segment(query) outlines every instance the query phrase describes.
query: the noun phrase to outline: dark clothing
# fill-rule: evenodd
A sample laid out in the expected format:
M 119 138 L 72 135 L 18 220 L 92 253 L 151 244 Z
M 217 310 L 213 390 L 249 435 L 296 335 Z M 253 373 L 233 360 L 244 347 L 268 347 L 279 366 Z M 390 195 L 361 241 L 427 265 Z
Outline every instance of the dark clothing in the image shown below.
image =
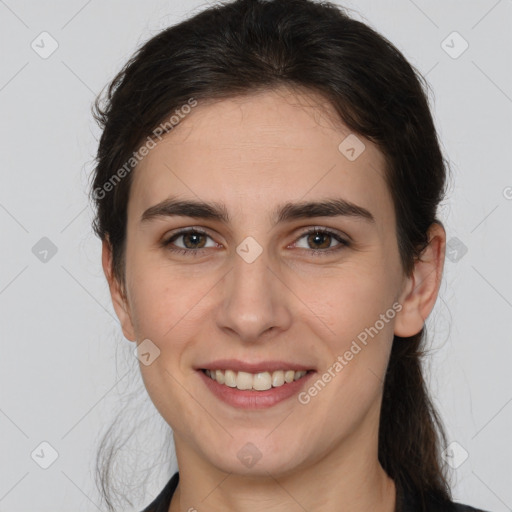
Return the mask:
M 419 497 L 415 493 L 408 491 L 402 492 L 397 489 L 397 512 L 487 512 L 469 506 L 456 503 L 436 500 L 434 497 L 427 498 L 425 506 L 422 509 Z M 179 474 L 177 471 L 169 481 L 161 492 L 149 506 L 145 508 L 142 512 L 168 512 L 172 496 L 179 482 Z

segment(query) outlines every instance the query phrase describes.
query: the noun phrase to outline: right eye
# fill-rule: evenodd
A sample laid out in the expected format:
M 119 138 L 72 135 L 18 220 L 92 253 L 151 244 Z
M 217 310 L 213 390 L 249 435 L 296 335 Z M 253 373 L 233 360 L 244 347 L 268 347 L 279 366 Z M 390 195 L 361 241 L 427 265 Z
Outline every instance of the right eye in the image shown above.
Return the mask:
M 205 246 L 201 239 L 211 238 L 207 233 L 207 232 L 197 228 L 189 228 L 187 229 L 181 230 L 173 234 L 168 238 L 162 242 L 162 246 L 171 251 L 177 253 L 187 255 L 187 254 L 196 256 L 196 255 L 201 254 Z M 183 247 L 175 246 L 174 241 L 182 238 L 184 245 Z M 218 246 L 214 241 L 213 247 Z

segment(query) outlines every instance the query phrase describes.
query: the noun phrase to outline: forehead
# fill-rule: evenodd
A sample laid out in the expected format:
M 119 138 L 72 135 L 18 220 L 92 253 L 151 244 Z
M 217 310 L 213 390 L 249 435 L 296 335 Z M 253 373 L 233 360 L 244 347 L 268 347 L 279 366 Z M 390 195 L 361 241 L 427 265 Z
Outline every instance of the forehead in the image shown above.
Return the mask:
M 384 178 L 385 160 L 378 148 L 369 141 L 352 133 L 339 119 L 332 106 L 321 97 L 312 93 L 292 91 L 282 88 L 198 105 L 145 156 L 134 171 L 129 206 L 129 217 L 136 219 L 147 208 L 171 196 L 225 203 L 235 216 L 264 213 L 279 203 L 339 197 L 347 199 L 371 210 L 376 218 L 392 216 L 392 203 Z

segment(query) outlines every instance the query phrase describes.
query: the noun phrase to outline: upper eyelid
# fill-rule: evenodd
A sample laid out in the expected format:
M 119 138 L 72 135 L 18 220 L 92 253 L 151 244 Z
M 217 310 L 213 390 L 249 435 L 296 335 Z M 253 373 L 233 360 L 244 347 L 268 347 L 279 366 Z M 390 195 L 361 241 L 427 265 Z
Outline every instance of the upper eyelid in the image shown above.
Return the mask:
M 202 234 L 208 236 L 213 239 L 213 237 L 208 231 L 203 228 L 195 227 L 188 227 L 186 228 L 182 228 L 167 234 L 163 236 L 163 241 L 168 242 L 174 238 L 179 238 L 177 237 L 183 236 L 190 233 L 196 233 Z

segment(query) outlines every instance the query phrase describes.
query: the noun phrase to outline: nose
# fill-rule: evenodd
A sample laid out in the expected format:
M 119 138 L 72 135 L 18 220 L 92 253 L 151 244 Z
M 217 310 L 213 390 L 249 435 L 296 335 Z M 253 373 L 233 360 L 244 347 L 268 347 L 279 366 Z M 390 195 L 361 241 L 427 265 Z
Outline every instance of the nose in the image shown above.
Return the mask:
M 290 302 L 292 294 L 275 268 L 270 267 L 268 257 L 265 250 L 253 261 L 246 260 L 237 253 L 234 257 L 233 268 L 224 278 L 222 300 L 218 310 L 217 323 L 219 328 L 244 342 L 257 342 L 268 336 L 271 332 L 275 335 L 287 329 L 291 322 Z

